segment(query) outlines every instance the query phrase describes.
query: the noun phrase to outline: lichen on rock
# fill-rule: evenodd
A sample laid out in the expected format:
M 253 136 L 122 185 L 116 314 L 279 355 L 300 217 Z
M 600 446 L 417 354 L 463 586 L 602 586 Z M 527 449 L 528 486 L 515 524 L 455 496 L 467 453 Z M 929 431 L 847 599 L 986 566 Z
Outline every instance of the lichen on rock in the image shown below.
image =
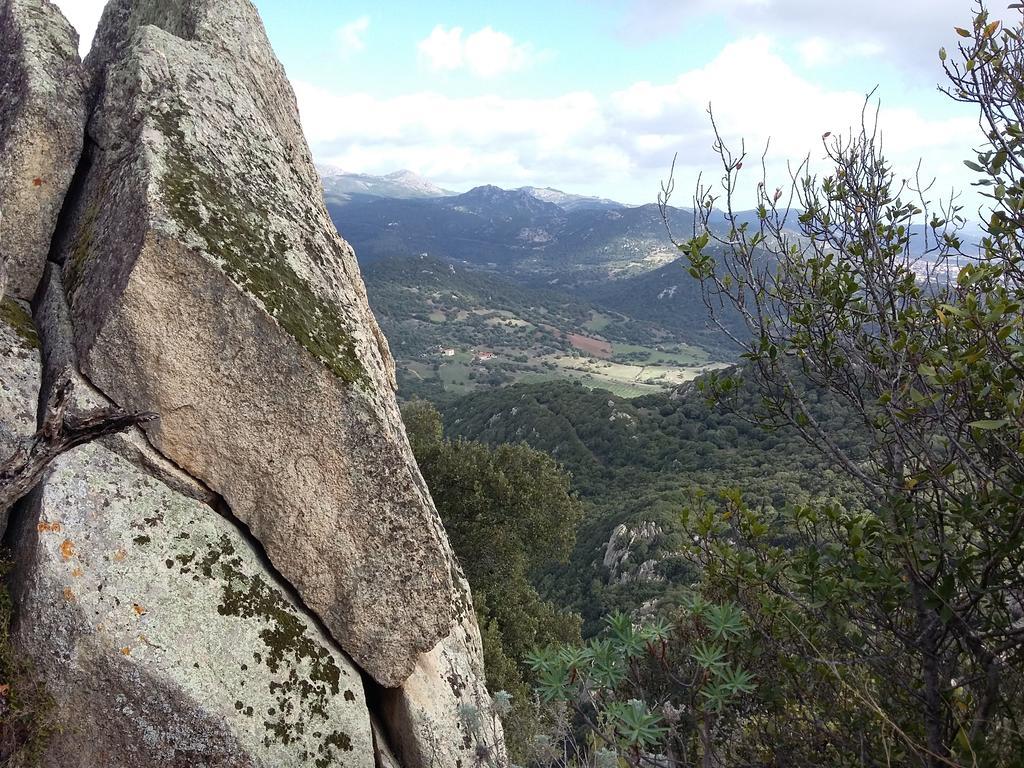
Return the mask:
M 362 383 L 365 377 L 347 321 L 337 309 L 314 292 L 288 262 L 288 239 L 284 233 L 270 231 L 266 224 L 274 219 L 270 207 L 245 207 L 232 192 L 230 175 L 226 172 L 220 175 L 197 164 L 190 156 L 181 125 L 182 121 L 195 121 L 180 105 L 172 106 L 162 103 L 155 117 L 166 145 L 161 177 L 161 197 L 171 216 L 183 229 L 199 236 L 204 241 L 204 251 L 215 259 L 241 290 L 255 297 L 292 337 L 343 381 L 351 384 Z
M 36 661 L 63 722 L 76 726 L 55 737 L 45 764 L 66 766 L 247 765 L 274 768 L 293 766 L 373 766 L 372 735 L 359 672 L 289 599 L 242 536 L 209 507 L 179 495 L 101 447 L 89 446 L 60 459 L 34 497 L 30 512 L 20 523 L 21 546 L 12 583 L 20 612 L 13 636 L 22 653 Z M 112 730 L 108 717 L 119 717 L 120 726 Z M 116 750 L 124 750 L 116 762 L 107 762 Z
M 87 63 L 97 97 L 79 189 L 69 204 L 57 258 L 61 259 L 73 317 L 77 360 L 87 378 L 121 407 L 161 413 L 147 434 L 156 449 L 222 497 L 265 547 L 269 558 L 357 663 L 381 685 L 398 686 L 413 672 L 418 655 L 430 651 L 452 630 L 451 559 L 443 529 L 411 454 L 393 392 L 393 364 L 370 311 L 354 255 L 332 224 L 300 125 L 293 92 L 272 52 L 255 9 L 247 2 L 116 0 L 108 5 Z

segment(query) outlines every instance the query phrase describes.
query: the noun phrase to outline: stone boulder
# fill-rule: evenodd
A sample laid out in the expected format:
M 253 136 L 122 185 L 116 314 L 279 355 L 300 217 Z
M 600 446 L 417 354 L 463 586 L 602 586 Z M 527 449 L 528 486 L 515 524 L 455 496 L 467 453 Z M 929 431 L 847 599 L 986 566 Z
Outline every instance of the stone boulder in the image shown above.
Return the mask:
M 6 292 L 26 300 L 31 299 L 42 273 L 65 195 L 72 180 L 82 149 L 86 116 L 84 76 L 78 52 L 78 36 L 54 4 L 46 0 L 0 0 L 0 297 L 5 293 L 5 271 L 7 276 Z
M 0 300 L 0 464 L 9 458 L 21 441 L 33 435 L 36 430 L 36 415 L 40 393 L 41 371 L 39 341 L 30 314 L 25 306 L 12 298 Z M 6 529 L 8 512 L 0 509 L 0 538 Z
M 662 526 L 650 521 L 638 523 L 633 529 L 622 523 L 614 529 L 605 547 L 603 566 L 608 572 L 609 583 L 622 584 L 646 582 L 650 583 L 664 581 L 664 577 L 658 573 L 659 559 L 648 559 L 638 562 L 636 555 L 641 549 L 644 551 L 656 544 L 663 534 Z
M 11 591 L 18 607 L 12 636 L 16 648 L 33 662 L 55 704 L 55 720 L 63 726 L 50 738 L 42 768 L 287 768 L 300 766 L 374 768 L 373 738 L 360 673 L 301 608 L 297 607 L 238 527 L 201 503 L 178 494 L 100 446 L 86 446 L 60 458 L 12 522 L 19 544 Z
M 301 130 L 294 95 L 251 3 L 246 0 L 115 0 L 108 5 L 87 63 L 99 99 L 92 114 L 82 183 L 72 198 L 60 248 L 81 370 L 105 395 L 125 408 L 159 412 L 162 418 L 147 431 L 158 451 L 221 496 L 267 550 L 268 557 L 361 668 L 386 688 L 399 686 L 453 628 L 453 563 L 442 526 L 411 455 L 394 395 L 393 360 L 371 313 L 352 250 L 338 235 L 325 209 L 320 184 Z

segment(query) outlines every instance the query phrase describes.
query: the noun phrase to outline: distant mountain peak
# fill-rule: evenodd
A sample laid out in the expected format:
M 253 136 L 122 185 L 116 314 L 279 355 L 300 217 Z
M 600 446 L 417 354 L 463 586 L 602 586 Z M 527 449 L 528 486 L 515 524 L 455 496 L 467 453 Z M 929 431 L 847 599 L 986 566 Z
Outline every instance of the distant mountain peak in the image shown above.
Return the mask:
M 499 197 L 509 195 L 510 191 L 492 184 L 487 184 L 475 187 L 464 193 L 463 197 Z
M 590 196 L 586 196 L 569 193 L 550 187 L 538 187 L 526 186 L 519 190 L 534 197 L 539 200 L 557 205 L 565 210 L 584 209 L 614 209 L 626 207 L 619 203 L 609 199 Z
M 383 178 L 399 183 L 412 190 L 418 190 L 424 193 L 424 196 L 436 196 L 438 197 L 450 195 L 450 193 L 419 174 L 407 169 L 403 169 L 387 174 Z
M 555 204 L 541 199 L 521 189 L 507 190 L 494 185 L 482 185 L 451 199 L 451 204 L 477 210 L 484 208 L 503 207 L 519 211 L 527 211 L 538 214 L 558 217 L 565 213 L 563 209 Z
M 317 168 L 322 178 L 326 197 L 330 203 L 345 204 L 356 200 L 379 199 L 420 199 L 444 197 L 453 194 L 412 171 L 403 169 L 382 176 L 347 172 L 336 166 L 321 164 Z
M 340 167 L 328 164 L 317 163 L 315 166 L 322 179 L 336 178 L 337 177 L 348 175 L 347 172 Z

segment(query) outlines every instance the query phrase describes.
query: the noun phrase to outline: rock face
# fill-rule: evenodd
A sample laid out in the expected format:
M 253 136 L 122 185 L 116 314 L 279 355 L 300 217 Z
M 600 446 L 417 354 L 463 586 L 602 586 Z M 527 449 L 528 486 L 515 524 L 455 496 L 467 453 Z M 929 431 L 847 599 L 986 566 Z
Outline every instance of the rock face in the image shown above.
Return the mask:
M 79 374 L 73 339 L 73 326 L 59 267 L 50 261 L 47 266 L 34 303 L 34 315 L 42 353 L 42 390 L 50 392 L 58 377 L 70 369 L 75 387 L 72 397 L 73 410 L 82 411 L 110 406 L 112 402 Z M 152 447 L 140 429 L 136 428 L 128 432 L 108 437 L 101 441 L 105 447 L 126 459 L 177 492 L 208 504 L 215 504 L 218 498 L 205 486 L 181 470 Z
M 74 725 L 52 738 L 43 765 L 76 768 L 227 767 L 374 766 L 372 736 L 360 675 L 273 581 L 246 540 L 207 506 L 177 494 L 102 447 L 88 445 L 56 462 L 19 523 L 15 598 L 19 608 L 14 641 L 31 654 L 56 705 L 58 721 Z
M 490 696 L 486 689 L 480 637 L 465 581 L 460 578 L 456 581 L 459 592 L 452 600 L 463 607 L 462 618 L 451 633 L 431 652 L 420 657 L 412 675 L 401 688 L 385 694 L 383 715 L 392 728 L 391 735 L 395 750 L 405 768 L 433 768 L 437 766 L 504 766 L 508 765 L 501 724 L 494 714 Z
M 634 547 L 646 549 L 656 543 L 663 533 L 661 526 L 649 521 L 640 523 L 634 529 L 622 524 L 615 528 L 605 548 L 603 565 L 609 572 L 610 583 L 654 582 L 663 581 L 664 577 L 657 573 L 658 559 L 646 559 L 636 563 Z
M 40 363 L 39 340 L 26 306 L 12 299 L 0 302 L 0 397 L 0 463 L 12 453 L 17 442 L 35 433 L 36 423 L 36 413 L 40 388 Z
M 33 431 L 38 404 L 59 372 L 71 367 L 79 383 L 73 410 L 107 404 L 161 414 L 148 428 L 70 453 L 53 465 L 35 493 L 15 508 L 6 541 L 15 544 L 13 644 L 35 666 L 54 700 L 59 724 L 42 767 L 364 768 L 507 768 L 501 728 L 484 683 L 481 646 L 469 592 L 407 442 L 395 397 L 394 363 L 368 304 L 353 252 L 334 230 L 299 122 L 294 95 L 250 0 L 110 0 L 82 75 L 73 52 L 75 35 L 44 0 L 0 0 L 0 205 L 5 215 L 0 241 L 17 296 L 34 295 L 31 319 L 22 301 L 0 304 L 0 450 Z M 21 184 L 29 160 L 50 169 Z
M 7 292 L 26 300 L 31 299 L 44 267 L 60 209 L 81 154 L 86 114 L 83 75 L 78 53 L 78 36 L 56 7 L 47 0 L 0 0 L 0 297 L 5 293 L 5 267 L 8 277 Z
M 87 64 L 100 97 L 88 128 L 87 174 L 72 206 L 62 249 L 80 364 L 87 377 L 120 406 L 162 414 L 148 437 L 161 452 L 223 497 L 264 546 L 272 561 L 361 667 L 383 686 L 398 686 L 410 675 L 420 653 L 431 651 L 452 627 L 452 569 L 441 525 L 410 453 L 393 392 L 393 362 L 369 309 L 352 250 L 338 237 L 324 206 L 319 182 L 300 128 L 293 93 L 267 42 L 259 17 L 248 0 L 118 0 L 108 5 Z
M 40 389 L 40 363 L 39 340 L 26 307 L 13 299 L 0 300 L 0 464 L 12 455 L 18 443 L 33 434 L 36 428 L 36 413 Z M 8 512 L 0 509 L 0 538 L 6 530 Z

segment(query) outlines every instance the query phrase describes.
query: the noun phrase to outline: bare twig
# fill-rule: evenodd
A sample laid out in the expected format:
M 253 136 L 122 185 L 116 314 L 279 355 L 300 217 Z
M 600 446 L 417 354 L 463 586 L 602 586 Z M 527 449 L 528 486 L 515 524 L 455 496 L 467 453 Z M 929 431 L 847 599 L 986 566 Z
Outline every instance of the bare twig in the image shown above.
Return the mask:
M 146 412 L 129 412 L 114 406 L 93 409 L 81 414 L 68 413 L 74 386 L 71 369 L 65 369 L 58 378 L 49 397 L 46 414 L 42 425 L 36 434 L 23 440 L 10 457 L 0 465 L 0 514 L 4 513 L 35 487 L 51 462 L 64 453 L 76 447 L 157 420 L 157 414 Z

